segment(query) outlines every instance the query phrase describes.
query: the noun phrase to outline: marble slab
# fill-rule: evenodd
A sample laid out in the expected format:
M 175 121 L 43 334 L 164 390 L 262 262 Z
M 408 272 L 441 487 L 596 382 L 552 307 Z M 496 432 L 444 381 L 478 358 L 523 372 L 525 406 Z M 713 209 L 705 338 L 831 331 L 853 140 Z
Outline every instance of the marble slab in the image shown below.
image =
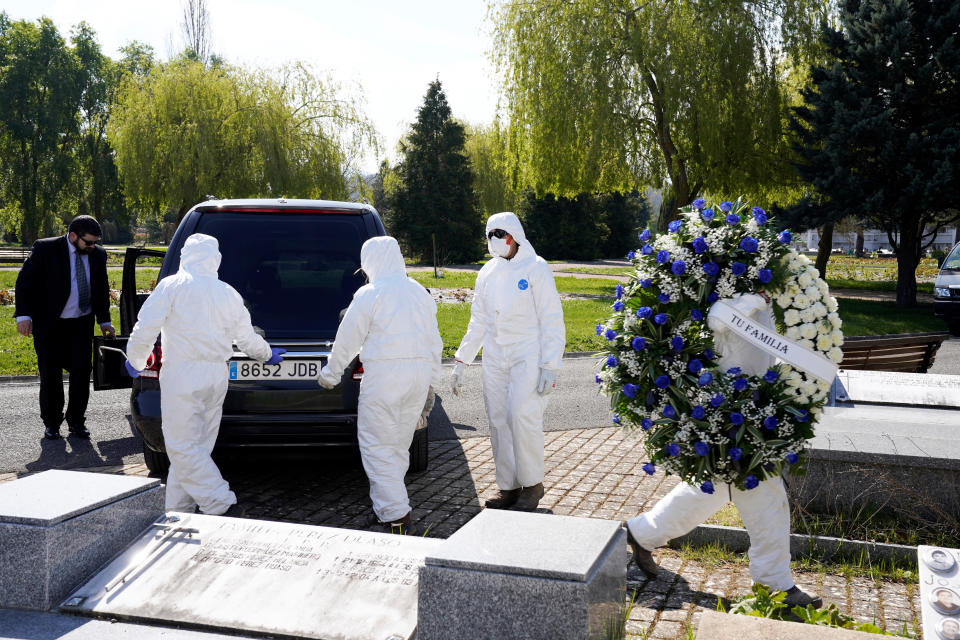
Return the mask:
M 948 640 L 960 640 L 960 549 L 920 545 L 917 549 L 918 558 L 922 629 L 924 638 Z
M 876 640 L 877 635 L 859 631 L 798 623 L 737 614 L 721 613 L 707 610 L 702 612 L 696 635 L 696 640 Z
M 418 640 L 461 640 L 489 639 L 562 640 L 591 637 L 611 637 L 623 623 L 627 566 L 626 533 L 619 522 L 554 515 L 485 509 L 443 543 L 437 551 L 427 556 L 420 574 Z
M 834 382 L 833 395 L 836 402 L 902 404 L 930 407 L 945 407 L 960 408 L 960 375 L 925 374 L 863 370 L 840 370 Z
M 175 519 L 140 539 L 61 604 L 60 610 L 121 619 L 181 624 L 200 629 L 226 630 L 329 640 L 379 640 L 411 638 L 416 630 L 418 574 L 424 558 L 443 544 L 441 540 L 322 527 L 201 515 L 167 514 Z
M 163 513 L 163 491 L 156 480 L 93 473 L 49 471 L 0 485 L 2 508 L 0 518 L 0 607 L 37 610 L 48 610 L 123 549 Z

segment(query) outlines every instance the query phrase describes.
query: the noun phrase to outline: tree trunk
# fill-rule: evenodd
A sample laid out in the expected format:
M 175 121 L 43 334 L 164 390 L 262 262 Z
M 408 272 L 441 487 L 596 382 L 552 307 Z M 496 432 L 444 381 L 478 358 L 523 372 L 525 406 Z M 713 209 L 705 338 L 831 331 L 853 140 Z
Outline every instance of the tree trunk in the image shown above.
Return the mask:
M 827 223 L 819 230 L 820 240 L 819 238 L 818 251 L 815 266 L 819 273 L 821 278 L 826 279 L 826 272 L 828 261 L 830 257 L 832 249 L 832 243 L 834 227 L 834 223 Z
M 861 258 L 864 256 L 864 241 L 865 243 L 863 232 L 862 230 L 857 230 L 856 234 L 855 255 L 856 257 Z
M 896 305 L 903 307 L 916 307 L 917 286 L 916 281 L 916 269 L 920 260 L 920 249 L 922 230 L 918 229 L 916 224 L 907 224 L 905 220 L 900 229 L 899 246 L 896 247 L 896 253 L 898 273 Z

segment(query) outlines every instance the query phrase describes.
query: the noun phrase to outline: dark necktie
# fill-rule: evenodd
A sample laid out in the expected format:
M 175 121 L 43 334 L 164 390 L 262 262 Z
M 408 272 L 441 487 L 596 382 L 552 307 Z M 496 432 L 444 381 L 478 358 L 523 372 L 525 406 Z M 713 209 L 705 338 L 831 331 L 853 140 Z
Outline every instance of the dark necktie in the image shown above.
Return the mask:
M 85 315 L 90 313 L 90 292 L 85 269 L 81 257 L 79 253 L 75 253 L 75 265 L 78 295 L 78 303 L 81 315 Z

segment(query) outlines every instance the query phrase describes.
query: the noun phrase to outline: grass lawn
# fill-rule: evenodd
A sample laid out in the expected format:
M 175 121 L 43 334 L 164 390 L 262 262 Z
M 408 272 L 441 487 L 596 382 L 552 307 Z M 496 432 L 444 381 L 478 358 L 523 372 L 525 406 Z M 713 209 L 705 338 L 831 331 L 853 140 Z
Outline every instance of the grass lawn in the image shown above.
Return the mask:
M 616 282 L 608 279 L 594 278 L 583 278 L 556 276 L 555 280 L 558 291 L 562 293 L 591 294 L 613 296 Z M 477 274 L 473 272 L 447 272 L 444 278 L 435 278 L 431 272 L 416 272 L 408 275 L 424 286 L 430 288 L 474 288 Z
M 16 330 L 16 325 L 12 318 L 13 306 L 0 307 L 0 376 L 19 375 L 37 375 L 37 366 L 32 337 L 22 337 Z M 111 307 L 111 321 L 118 331 L 120 326 L 119 308 Z M 95 328 L 95 335 L 100 335 L 99 328 Z
M 899 308 L 891 302 L 850 299 L 838 299 L 840 315 L 843 321 L 842 330 L 846 336 L 856 336 L 923 332 L 932 331 L 947 331 L 944 321 L 933 316 L 933 305 L 929 303 L 910 308 Z
M 152 289 L 159 272 L 159 268 L 154 268 L 138 269 L 136 274 L 137 288 L 142 290 L 145 289 Z M 18 271 L 0 271 L 0 289 L 14 290 Z M 108 278 L 111 289 L 121 289 L 122 269 L 108 269 Z
M 570 267 L 562 270 L 562 272 L 567 272 L 589 274 L 622 276 L 626 277 L 631 273 L 632 269 L 627 269 L 615 267 Z
M 866 281 L 851 279 L 837 279 L 827 279 L 828 284 L 831 288 L 874 291 L 896 292 L 896 281 Z M 918 293 L 933 294 L 933 281 L 929 282 L 917 282 L 917 288 Z

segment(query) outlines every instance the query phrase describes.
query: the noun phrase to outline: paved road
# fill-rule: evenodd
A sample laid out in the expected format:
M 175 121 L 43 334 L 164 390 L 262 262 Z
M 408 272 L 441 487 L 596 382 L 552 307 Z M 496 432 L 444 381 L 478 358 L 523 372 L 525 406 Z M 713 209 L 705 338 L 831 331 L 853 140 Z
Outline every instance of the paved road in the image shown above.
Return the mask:
M 0 443 L 0 473 L 44 470 L 51 468 L 70 468 L 143 462 L 140 441 L 128 419 L 129 390 L 92 392 L 87 419 L 88 427 L 93 435 L 90 441 L 67 438 L 55 442 L 42 439 L 42 427 L 37 408 L 37 387 L 36 383 L 16 384 L 0 384 Z M 607 398 L 598 394 L 593 379 L 592 368 L 596 359 L 592 357 L 572 357 L 565 359 L 560 381 L 562 391 L 554 394 L 545 418 L 545 428 L 552 431 L 574 428 L 593 428 L 610 426 Z M 482 399 L 479 365 L 468 368 L 464 389 L 460 396 L 455 396 L 442 388 L 431 419 L 431 439 L 435 440 L 482 436 L 488 436 L 488 430 Z

